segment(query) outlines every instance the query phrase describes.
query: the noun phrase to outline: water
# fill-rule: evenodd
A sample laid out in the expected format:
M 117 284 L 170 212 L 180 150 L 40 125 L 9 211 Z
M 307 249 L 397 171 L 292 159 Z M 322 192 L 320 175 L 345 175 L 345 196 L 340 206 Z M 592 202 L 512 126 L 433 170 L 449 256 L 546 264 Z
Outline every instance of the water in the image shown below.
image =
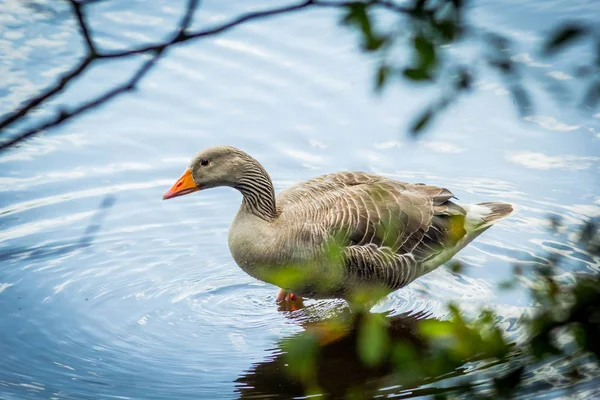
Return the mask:
M 357 51 L 353 34 L 335 25 L 338 13 L 333 10 L 319 10 L 243 26 L 217 37 L 172 50 L 135 92 L 0 156 L 0 339 L 0 398 L 96 399 L 101 398 L 236 398 L 242 381 L 267 388 L 274 376 L 263 373 L 277 356 L 279 341 L 300 331 L 307 311 L 281 312 L 274 303 L 276 288 L 248 277 L 234 264 L 227 247 L 227 230 L 241 200 L 238 192 L 217 188 L 163 203 L 160 196 L 177 179 L 194 152 L 211 145 L 231 144 L 250 152 L 270 171 L 277 190 L 319 174 L 341 170 L 361 170 L 448 187 L 464 202 L 509 201 L 518 204 L 520 213 L 492 228 L 458 255 L 468 269 L 457 275 L 442 267 L 384 300 L 375 310 L 446 318 L 446 302 L 454 301 L 473 314 L 482 304 L 495 308 L 509 336 L 516 339 L 523 333 L 513 328 L 516 318 L 533 307 L 526 295 L 499 292 L 495 285 L 510 276 L 513 263 L 558 252 L 569 259 L 564 273 L 598 271 L 599 262 L 577 246 L 569 229 L 600 215 L 599 172 L 600 164 L 600 114 L 592 116 L 557 103 L 537 91 L 537 112 L 521 121 L 496 75 L 482 76 L 477 92 L 448 111 L 418 143 L 410 141 L 402 129 L 436 92 L 416 87 L 393 85 L 380 99 L 371 95 L 373 62 Z M 4 113 L 52 81 L 81 55 L 82 47 L 65 5 L 46 2 L 34 12 L 25 1 L 0 1 L 0 113 Z M 572 73 L 559 61 L 538 60 L 533 50 L 543 31 L 563 18 L 600 15 L 597 2 L 537 1 L 526 4 L 477 1 L 472 14 L 479 24 L 520 39 L 519 63 L 534 81 Z M 183 3 L 166 1 L 105 2 L 93 5 L 93 28 L 98 44 L 110 49 L 164 38 L 177 19 Z M 52 105 L 73 105 L 123 77 L 139 60 L 99 65 Z M 244 6 L 205 1 L 193 27 L 219 23 L 243 11 L 259 8 L 261 2 L 244 2 Z M 532 379 L 561 396 L 560 364 L 547 364 Z M 323 318 L 343 308 L 340 302 L 308 302 L 311 318 Z M 599 396 L 597 372 L 591 367 L 587 382 L 575 388 L 580 397 Z M 547 231 L 547 216 L 560 215 L 568 226 L 558 235 Z M 34 114 L 32 121 L 51 115 L 50 106 Z M 463 49 L 466 63 L 477 54 Z M 427 386 L 413 393 L 427 395 Z M 577 88 L 574 80 L 562 81 Z

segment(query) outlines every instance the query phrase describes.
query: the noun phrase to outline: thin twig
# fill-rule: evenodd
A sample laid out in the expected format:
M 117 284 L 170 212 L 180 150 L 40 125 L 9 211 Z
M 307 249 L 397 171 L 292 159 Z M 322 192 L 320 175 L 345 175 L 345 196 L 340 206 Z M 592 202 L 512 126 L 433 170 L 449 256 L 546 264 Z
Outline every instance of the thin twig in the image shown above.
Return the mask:
M 89 56 L 93 58 L 97 53 L 96 48 L 92 40 L 87 22 L 82 9 L 82 5 L 76 0 L 68 0 L 72 7 L 78 22 L 79 27 L 82 35 L 86 43 Z
M 254 21 L 276 15 L 280 15 L 304 9 L 314 4 L 313 0 L 307 0 L 294 5 L 290 5 L 278 8 L 260 11 L 252 12 L 243 15 L 230 21 L 212 28 L 201 30 L 196 32 L 192 32 L 185 35 L 178 35 L 169 42 L 165 43 L 161 43 L 151 44 L 128 50 L 109 52 L 101 54 L 99 58 L 104 58 L 108 59 L 128 57 L 133 55 L 146 53 L 159 50 L 163 50 L 173 45 L 183 43 L 197 38 L 217 35 L 230 29 L 238 26 L 247 22 Z
M 65 73 L 56 83 L 41 94 L 31 99 L 19 109 L 13 113 L 10 114 L 2 120 L 0 120 L 0 131 L 28 114 L 31 110 L 60 92 L 62 92 L 69 82 L 80 75 L 90 66 L 92 59 L 88 57 L 84 59 L 70 71 Z
M 189 0 L 186 10 L 186 12 L 179 25 L 179 33 L 184 32 L 188 29 L 191 24 L 194 14 L 198 6 L 199 2 L 199 0 Z
M 112 99 L 125 92 L 134 90 L 141 79 L 149 72 L 163 52 L 157 52 L 153 57 L 148 60 L 125 82 L 97 97 L 69 111 L 65 110 L 61 111 L 52 119 L 34 128 L 27 130 L 0 144 L 0 151 L 4 150 L 24 140 L 41 132 L 54 127 L 64 122 L 82 114 Z
M 240 16 L 218 26 L 194 32 L 187 32 L 198 4 L 199 0 L 189 0 L 185 13 L 173 38 L 165 42 L 147 45 L 123 51 L 103 52 L 96 49 L 82 9 L 83 6 L 97 1 L 91 0 L 68 0 L 71 4 L 76 15 L 79 26 L 87 46 L 89 54 L 75 68 L 64 74 L 58 82 L 0 121 L 0 135 L 3 129 L 23 118 L 34 108 L 41 105 L 57 94 L 63 91 L 68 83 L 79 76 L 94 62 L 101 59 L 113 59 L 122 58 L 151 53 L 153 57 L 146 63 L 147 67 L 141 69 L 126 83 L 80 106 L 69 111 L 62 111 L 53 119 L 16 135 L 11 139 L 0 144 L 0 152 L 25 139 L 47 129 L 55 127 L 63 122 L 106 102 L 134 87 L 166 49 L 172 46 L 200 38 L 214 36 L 246 23 L 259 20 L 278 15 L 287 14 L 312 7 L 343 8 L 355 3 L 351 1 L 305 0 L 299 3 L 272 9 L 252 12 Z M 387 0 L 373 0 L 367 4 L 385 8 L 398 13 L 407 14 L 410 10 Z

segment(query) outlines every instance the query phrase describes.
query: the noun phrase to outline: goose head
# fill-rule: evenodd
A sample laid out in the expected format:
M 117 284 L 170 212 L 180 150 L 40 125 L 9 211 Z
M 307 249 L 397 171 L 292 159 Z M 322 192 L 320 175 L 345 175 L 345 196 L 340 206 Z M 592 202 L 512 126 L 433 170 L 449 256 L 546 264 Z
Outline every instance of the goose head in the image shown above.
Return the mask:
M 184 173 L 168 191 L 164 193 L 163 200 L 181 196 L 200 190 L 223 186 L 238 188 L 239 184 L 253 171 L 257 169 L 264 171 L 258 162 L 246 153 L 236 148 L 228 146 L 217 146 L 208 148 L 201 151 L 194 156 Z

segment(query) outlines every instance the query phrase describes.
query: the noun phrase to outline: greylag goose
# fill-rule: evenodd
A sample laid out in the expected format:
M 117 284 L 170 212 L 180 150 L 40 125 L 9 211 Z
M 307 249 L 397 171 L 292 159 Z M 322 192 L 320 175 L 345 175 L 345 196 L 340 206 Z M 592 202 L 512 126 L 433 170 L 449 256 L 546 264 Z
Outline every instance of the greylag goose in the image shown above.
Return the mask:
M 512 213 L 513 207 L 508 203 L 489 202 L 470 205 L 460 205 L 453 201 L 454 196 L 448 189 L 422 184 L 411 184 L 364 172 L 341 172 L 324 175 L 297 184 L 275 195 L 273 184 L 267 172 L 256 159 L 235 147 L 219 146 L 205 149 L 195 156 L 179 180 L 164 194 L 163 199 L 169 199 L 201 190 L 222 186 L 232 187 L 240 191 L 243 197 L 242 203 L 229 231 L 228 242 L 231 254 L 241 269 L 255 278 L 281 287 L 276 301 L 310 298 L 342 298 L 348 300 L 360 289 L 376 289 L 388 293 L 400 288 L 441 265 L 494 223 Z

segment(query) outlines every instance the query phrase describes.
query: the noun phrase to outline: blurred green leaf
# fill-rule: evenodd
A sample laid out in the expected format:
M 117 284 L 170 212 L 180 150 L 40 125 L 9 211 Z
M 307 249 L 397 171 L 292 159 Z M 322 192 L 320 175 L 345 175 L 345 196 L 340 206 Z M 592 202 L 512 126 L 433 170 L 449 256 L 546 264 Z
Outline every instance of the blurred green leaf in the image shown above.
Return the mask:
M 431 121 L 434 116 L 435 112 L 432 108 L 428 108 L 415 120 L 410 129 L 411 134 L 415 136 L 419 134 L 425 128 L 429 125 Z
M 567 24 L 555 30 L 545 42 L 543 52 L 547 55 L 553 54 L 562 49 L 566 44 L 572 43 L 576 40 L 581 38 L 587 34 L 588 32 L 587 28 L 581 25 L 570 23 L 572 24 Z
M 445 41 L 450 42 L 454 41 L 460 34 L 459 28 L 455 22 L 451 20 L 442 20 L 437 22 L 434 26 L 441 36 Z
M 299 380 L 310 386 L 314 386 L 314 376 L 316 369 L 316 360 L 318 349 L 318 343 L 315 336 L 307 332 L 304 332 L 287 340 L 282 345 L 282 350 L 286 353 L 284 359 L 287 366 L 287 372 L 290 376 Z
M 507 280 L 502 282 L 498 285 L 499 289 L 504 290 L 510 290 L 516 287 L 516 283 L 518 283 L 513 279 L 511 280 Z
M 366 36 L 363 46 L 364 49 L 368 51 L 375 51 L 380 49 L 383 45 L 387 43 L 387 38 L 383 36 L 372 35 L 367 37 Z
M 450 268 L 453 273 L 459 273 L 464 270 L 464 265 L 460 262 L 458 261 L 454 261 L 450 264 Z
M 360 2 L 354 2 L 346 5 L 346 13 L 343 15 L 341 23 L 346 25 L 358 27 L 362 32 L 364 36 L 371 36 L 371 23 L 369 17 L 367 13 L 367 4 Z
M 452 323 L 448 321 L 429 320 L 425 320 L 419 324 L 420 332 L 424 335 L 431 338 L 448 338 L 452 337 L 454 333 L 454 329 Z
M 419 69 L 428 70 L 435 66 L 437 62 L 437 58 L 435 48 L 433 43 L 424 36 L 420 35 L 414 38 L 413 43 L 415 49 L 417 53 L 419 61 L 418 63 Z
M 376 77 L 375 88 L 376 92 L 381 92 L 389 78 L 391 70 L 390 66 L 385 64 L 381 64 L 383 65 L 380 65 L 377 71 Z
M 374 314 L 368 313 L 362 319 L 358 334 L 358 352 L 361 359 L 366 366 L 373 367 L 379 364 L 383 359 L 389 349 L 390 341 L 387 331 L 387 324 L 384 316 L 380 314 Z
M 403 70 L 403 72 L 404 76 L 409 79 L 415 81 L 429 81 L 431 80 L 431 76 L 426 70 L 419 68 L 420 69 L 411 68 L 407 68 Z
M 451 0 L 453 4 L 456 9 L 459 9 L 463 8 L 464 4 L 464 1 L 462 0 Z
M 521 365 L 521 366 L 502 376 L 493 379 L 494 387 L 498 396 L 509 398 L 507 397 L 512 397 L 519 384 L 521 383 L 525 369 L 525 365 Z
M 413 6 L 410 11 L 413 16 L 418 17 L 422 17 L 425 13 L 425 6 L 427 2 L 427 0 L 415 0 Z

